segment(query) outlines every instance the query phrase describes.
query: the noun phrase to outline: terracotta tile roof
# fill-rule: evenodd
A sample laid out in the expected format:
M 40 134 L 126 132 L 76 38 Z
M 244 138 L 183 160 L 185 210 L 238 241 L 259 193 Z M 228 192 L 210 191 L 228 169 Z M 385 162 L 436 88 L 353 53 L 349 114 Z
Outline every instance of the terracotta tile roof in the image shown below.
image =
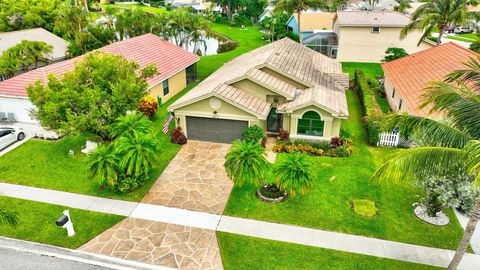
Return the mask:
M 337 21 L 339 25 L 344 26 L 365 26 L 402 27 L 406 25 L 410 22 L 410 17 L 404 14 L 398 12 L 392 11 L 338 11 L 337 14 Z
M 347 118 L 348 112 L 345 93 L 345 89 L 348 85 L 348 75 L 343 73 L 341 65 L 338 61 L 331 59 L 288 38 L 285 38 L 244 54 L 230 61 L 220 68 L 194 88 L 167 108 L 172 111 L 207 97 L 221 85 L 230 84 L 243 78 L 255 77 L 253 81 L 260 79 L 267 88 L 278 87 L 276 92 L 288 99 L 292 97 L 292 88 L 286 83 L 275 82 L 268 76 L 261 76 L 264 72 L 255 72 L 264 68 L 273 70 L 311 89 L 309 97 L 313 99 L 315 103 L 335 115 Z M 313 100 L 304 98 L 295 101 L 297 95 L 294 95 L 295 108 L 309 104 Z M 250 111 L 266 112 L 265 118 L 268 113 L 264 108 L 264 104 L 258 103 L 259 107 Z M 237 104 L 240 108 L 243 104 Z
M 120 55 L 130 60 L 137 62 L 141 68 L 151 64 L 155 64 L 159 74 L 149 79 L 148 82 L 151 87 L 159 83 L 191 65 L 199 60 L 198 56 L 170 43 L 155 35 L 151 34 L 147 34 L 114 43 L 99 49 L 98 50 L 106 53 Z M 20 96 L 27 97 L 26 89 L 29 85 L 34 83 L 39 79 L 43 85 L 48 81 L 48 74 L 61 75 L 68 71 L 73 69 L 75 62 L 82 60 L 83 55 L 75 58 L 42 67 L 19 75 L 7 80 L 0 82 L 0 95 Z
M 407 107 L 411 114 L 424 117 L 428 115 L 429 110 L 425 108 L 420 110 L 418 107 L 422 103 L 421 96 L 429 83 L 434 80 L 444 80 L 445 76 L 452 71 L 465 68 L 464 64 L 471 57 L 477 57 L 476 53 L 453 42 L 449 42 L 387 63 L 382 64 L 385 75 L 392 83 L 396 91 L 403 100 L 403 104 Z

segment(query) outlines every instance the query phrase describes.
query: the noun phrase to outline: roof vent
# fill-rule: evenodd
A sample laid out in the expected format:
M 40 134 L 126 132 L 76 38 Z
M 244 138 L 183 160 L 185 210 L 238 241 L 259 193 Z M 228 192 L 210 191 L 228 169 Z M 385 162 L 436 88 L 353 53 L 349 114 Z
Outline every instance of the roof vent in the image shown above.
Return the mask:
M 298 88 L 297 88 L 295 93 L 295 97 L 297 97 L 301 94 L 302 90 Z

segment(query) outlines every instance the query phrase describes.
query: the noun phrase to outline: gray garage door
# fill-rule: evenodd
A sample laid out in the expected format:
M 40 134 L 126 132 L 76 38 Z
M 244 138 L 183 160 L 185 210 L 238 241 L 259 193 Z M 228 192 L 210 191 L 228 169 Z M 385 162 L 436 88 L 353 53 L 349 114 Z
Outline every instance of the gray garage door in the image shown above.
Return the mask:
M 219 119 L 209 118 L 191 117 L 187 116 L 186 119 L 188 139 L 207 141 L 226 143 L 230 143 L 234 140 L 242 138 L 241 134 L 244 129 L 248 126 L 248 122 L 246 121 Z

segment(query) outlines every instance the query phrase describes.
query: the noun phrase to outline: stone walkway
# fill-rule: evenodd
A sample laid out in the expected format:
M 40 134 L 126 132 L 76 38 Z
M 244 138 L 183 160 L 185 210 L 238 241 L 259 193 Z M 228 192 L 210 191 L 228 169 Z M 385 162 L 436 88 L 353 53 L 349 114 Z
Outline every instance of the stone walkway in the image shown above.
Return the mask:
M 157 222 L 129 217 L 101 234 L 80 248 L 80 250 L 94 253 L 98 253 L 119 258 L 174 268 L 187 269 L 223 269 L 217 241 L 215 231 L 173 224 Z
M 167 206 L 198 211 L 218 214 L 222 214 L 227 202 L 232 187 L 232 183 L 227 176 L 223 168 L 224 158 L 231 145 L 194 141 L 190 141 L 184 145 L 143 199 L 143 203 Z
M 276 138 L 271 137 L 267 137 L 267 140 L 265 146 L 266 149 L 265 156 L 268 162 L 274 164 L 276 160 L 276 156 L 277 156 L 276 152 L 273 152 L 272 149 L 275 146 L 276 142 Z
M 117 255 L 122 258 L 139 256 L 141 255 L 133 252 L 143 252 L 140 242 L 146 243 L 146 230 L 150 234 L 167 234 L 175 232 L 192 233 L 194 227 L 208 234 L 215 230 L 237 234 L 336 250 L 398 260 L 445 267 L 453 256 L 454 251 L 396 242 L 373 238 L 276 223 L 226 216 L 161 206 L 149 205 L 141 203 L 128 215 L 136 216 L 129 218 L 108 230 L 84 246 L 83 250 L 92 250 Z M 72 201 L 82 201 L 88 196 L 64 192 L 0 183 L 0 195 L 28 199 L 83 209 L 91 210 L 93 206 L 87 203 L 78 203 L 74 207 Z M 183 253 L 176 255 L 178 250 L 169 242 L 161 243 L 154 237 L 155 244 L 148 242 L 156 248 L 168 247 L 176 263 L 180 265 L 189 261 L 197 249 L 208 249 L 207 253 L 211 255 L 216 247 L 213 235 L 208 248 L 203 245 L 198 247 L 189 239 L 186 245 L 194 252 L 188 256 Z M 474 270 L 480 269 L 480 255 L 466 254 L 459 269 Z M 130 242 L 117 246 L 120 242 L 120 238 L 116 237 L 108 244 L 109 233 L 114 234 L 124 228 L 129 228 L 128 235 Z M 118 215 L 117 206 L 123 203 L 131 203 L 122 201 L 96 198 L 104 204 L 102 208 L 109 208 Z M 146 255 L 139 260 L 158 262 L 168 253 L 163 253 L 163 256 Z M 218 266 L 219 260 L 214 257 L 211 261 L 211 256 L 204 257 L 202 264 L 212 263 Z M 180 225 L 171 227 L 184 229 L 174 229 L 168 230 L 170 224 Z M 49 196 L 42 196 L 38 194 L 48 192 Z M 132 248 L 128 251 L 123 249 L 127 245 Z M 141 220 L 138 225 L 134 224 L 137 220 Z M 198 224 L 192 227 L 187 224 Z M 196 256 L 195 262 L 200 263 Z M 166 223 L 171 223 L 164 229 Z

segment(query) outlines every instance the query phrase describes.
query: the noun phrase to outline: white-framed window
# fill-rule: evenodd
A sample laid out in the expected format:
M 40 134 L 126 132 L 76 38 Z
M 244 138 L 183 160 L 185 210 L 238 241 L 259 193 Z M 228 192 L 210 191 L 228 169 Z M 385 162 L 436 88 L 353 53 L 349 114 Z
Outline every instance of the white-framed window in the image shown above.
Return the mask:
M 379 33 L 380 31 L 380 27 L 376 26 L 374 26 L 373 28 L 372 26 L 371 32 L 374 33 Z
M 165 80 L 162 82 L 163 90 L 163 95 L 165 96 L 169 94 L 169 87 L 168 80 L 169 79 Z
M 324 130 L 324 121 L 323 121 L 318 113 L 314 111 L 308 111 L 301 117 L 303 118 L 298 119 L 297 134 L 307 135 L 314 136 L 323 136 Z

